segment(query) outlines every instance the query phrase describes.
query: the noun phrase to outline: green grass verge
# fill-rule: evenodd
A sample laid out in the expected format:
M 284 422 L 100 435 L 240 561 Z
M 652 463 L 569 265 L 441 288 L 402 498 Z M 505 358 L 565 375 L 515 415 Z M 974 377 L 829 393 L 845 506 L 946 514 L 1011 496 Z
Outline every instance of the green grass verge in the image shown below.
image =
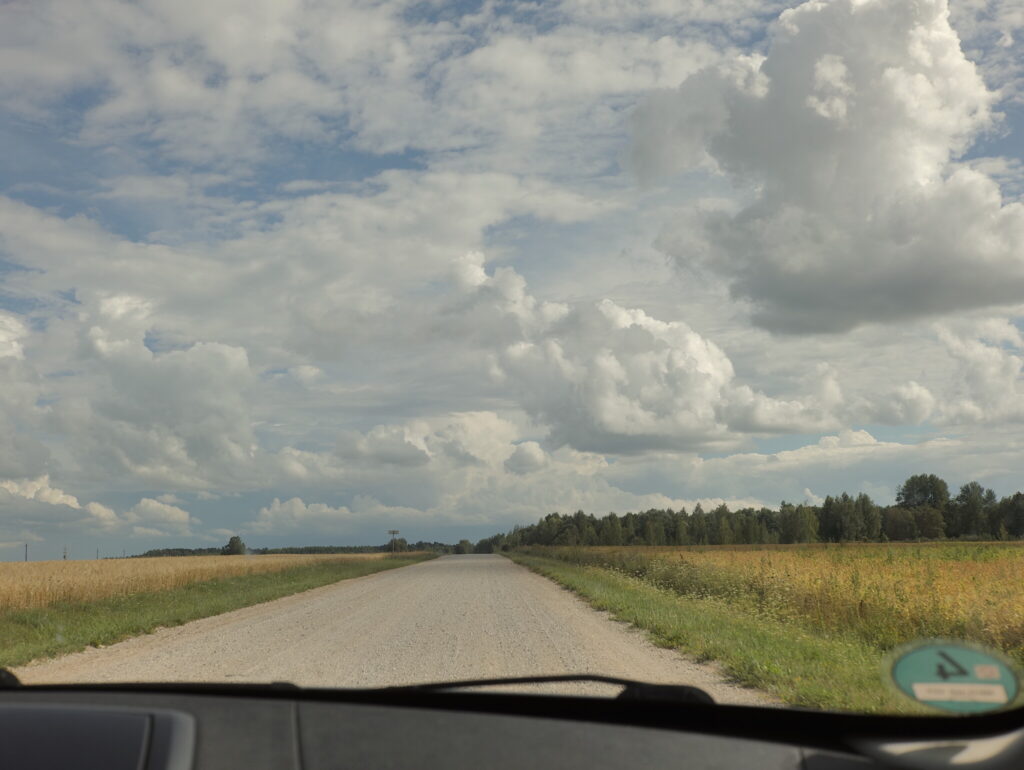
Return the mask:
M 36 659 L 51 657 L 81 650 L 89 646 L 109 645 L 133 636 L 150 633 L 160 627 L 168 627 L 278 598 L 336 582 L 408 565 L 429 559 L 435 555 L 418 555 L 373 560 L 313 564 L 282 571 L 197 582 L 180 588 L 77 603 L 61 603 L 38 609 L 11 611 L 0 614 L 0 666 L 13 667 Z
M 925 713 L 925 709 L 895 693 L 882 681 L 882 652 L 858 639 L 824 635 L 792 623 L 758 617 L 719 600 L 684 597 L 620 573 L 512 552 L 506 556 L 575 592 L 597 609 L 608 611 L 613 617 L 647 631 L 655 644 L 687 653 L 700 661 L 717 660 L 729 680 L 770 693 L 788 705 L 829 710 L 895 713 Z

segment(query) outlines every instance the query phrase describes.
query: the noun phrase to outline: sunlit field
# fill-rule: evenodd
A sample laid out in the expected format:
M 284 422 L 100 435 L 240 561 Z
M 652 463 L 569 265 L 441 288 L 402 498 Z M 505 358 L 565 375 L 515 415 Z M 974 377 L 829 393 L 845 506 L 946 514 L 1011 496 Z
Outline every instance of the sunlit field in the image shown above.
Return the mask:
M 281 571 L 326 562 L 360 562 L 387 558 L 386 552 L 365 554 L 285 554 L 238 556 L 196 556 L 70 561 L 21 562 L 0 563 L 0 611 L 46 607 L 58 602 L 86 602 L 104 598 L 171 589 L 206 580 Z
M 926 543 L 769 546 L 533 548 L 529 552 L 579 564 L 607 568 L 689 597 L 719 599 L 762 616 L 798 622 L 822 631 L 856 635 L 873 646 L 886 649 L 915 638 L 940 636 L 974 640 L 996 646 L 1024 663 L 1024 542 L 1004 543 Z

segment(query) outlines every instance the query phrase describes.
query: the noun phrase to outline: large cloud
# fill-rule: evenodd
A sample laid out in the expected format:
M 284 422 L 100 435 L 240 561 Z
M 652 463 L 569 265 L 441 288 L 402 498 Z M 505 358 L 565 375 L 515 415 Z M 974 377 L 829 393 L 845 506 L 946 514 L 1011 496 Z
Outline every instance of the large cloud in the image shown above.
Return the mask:
M 49 476 L 45 474 L 36 478 L 26 478 L 14 480 L 0 480 L 0 542 L 38 542 L 44 540 L 44 535 L 58 531 L 80 535 L 84 533 L 100 533 L 107 534 L 121 530 L 126 522 L 108 507 L 96 502 L 81 504 L 77 498 L 52 485 Z
M 752 201 L 738 210 L 711 206 L 684 214 L 663 233 L 659 244 L 683 266 L 702 265 L 728 279 L 733 295 L 751 301 L 754 321 L 768 329 L 791 332 L 840 332 L 862 323 L 937 314 L 992 305 L 1018 304 L 1024 297 L 1024 204 L 1003 202 L 998 184 L 977 168 L 954 163 L 980 133 L 991 126 L 993 98 L 950 27 L 945 0 L 813 1 L 781 14 L 767 57 L 749 57 L 690 76 L 676 91 L 657 93 L 638 112 L 634 159 L 641 172 L 711 165 L 752 189 Z
M 143 498 L 125 514 L 125 520 L 131 524 L 133 534 L 140 536 L 162 536 L 166 535 L 187 536 L 192 535 L 192 526 L 201 523 L 185 510 L 177 506 L 173 505 L 150 498 Z
M 126 474 L 133 481 L 174 488 L 207 488 L 243 476 L 256 455 L 257 443 L 251 425 L 249 392 L 255 384 L 245 349 L 214 343 L 199 342 L 184 349 L 155 353 L 144 343 L 152 307 L 145 300 L 128 295 L 112 295 L 101 301 L 94 317 L 83 315 L 78 326 L 82 371 L 52 410 L 50 424 L 68 435 L 80 468 L 100 479 L 112 473 Z
M 114 535 L 128 535 L 138 537 L 193 536 L 193 527 L 202 523 L 182 508 L 161 500 L 143 498 L 121 515 L 111 508 L 98 502 L 81 503 L 78 498 L 52 485 L 48 474 L 39 477 L 13 480 L 0 480 L 0 541 L 13 542 L 38 542 L 57 532 L 66 536 L 101 535 L 108 537 Z
M 508 267 L 486 275 L 480 254 L 470 254 L 458 263 L 457 273 L 461 286 L 474 303 L 464 311 L 477 335 L 494 346 L 492 376 L 502 380 L 529 414 L 550 429 L 549 442 L 554 446 L 569 445 L 579 450 L 616 453 L 666 449 L 700 449 L 735 446 L 745 433 L 810 432 L 836 426 L 833 410 L 843 401 L 841 392 L 827 368 L 820 373 L 818 391 L 799 400 L 779 400 L 737 382 L 731 361 L 720 348 L 682 323 L 658 321 L 641 310 L 624 308 L 609 299 L 572 306 L 539 301 L 527 292 L 524 279 Z
M 39 379 L 29 363 L 25 361 L 24 347 L 30 334 L 27 325 L 12 314 L 0 311 L 0 410 L 0 480 L 37 476 L 45 473 L 50 456 L 49 450 L 30 431 L 36 426 L 43 411 L 38 405 Z
M 939 328 L 939 337 L 951 356 L 959 365 L 941 414 L 942 421 L 955 424 L 1002 424 L 1024 421 L 1024 336 L 1015 325 L 993 319 L 981 324 L 971 333 L 958 332 L 946 327 Z
M 10 108 L 36 119 L 60 114 L 58 101 L 73 93 L 86 107 L 65 129 L 78 141 L 108 146 L 120 156 L 134 148 L 139 161 L 154 146 L 173 160 L 237 171 L 237 165 L 264 159 L 285 139 L 325 147 L 343 144 L 378 153 L 401 153 L 411 148 L 438 151 L 472 148 L 509 167 L 539 144 L 551 145 L 545 154 L 554 162 L 576 139 L 566 125 L 584 122 L 595 141 L 603 141 L 621 125 L 624 97 L 649 88 L 668 85 L 715 58 L 716 50 L 668 13 L 657 27 L 622 29 L 610 36 L 589 10 L 566 7 L 543 14 L 544 24 L 531 23 L 533 14 L 516 3 L 493 3 L 460 15 L 421 7 L 410 14 L 407 3 L 256 3 L 147 0 L 127 7 L 113 0 L 90 0 L 70 6 L 51 0 L 4 8 L 1 24 L 20 33 L 0 40 L 0 94 Z M 737 7 L 716 15 L 715 23 L 741 19 L 749 8 Z

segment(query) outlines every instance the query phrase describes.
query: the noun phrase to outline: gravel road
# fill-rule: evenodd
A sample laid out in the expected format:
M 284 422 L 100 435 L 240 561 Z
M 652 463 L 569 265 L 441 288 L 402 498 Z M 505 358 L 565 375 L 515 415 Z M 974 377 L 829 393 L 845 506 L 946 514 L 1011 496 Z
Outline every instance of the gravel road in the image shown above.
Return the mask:
M 762 693 L 728 684 L 711 666 L 696 664 L 671 651 L 653 646 L 642 634 L 599 613 L 559 586 L 496 554 L 446 557 L 339 583 L 142 636 L 113 645 L 21 667 L 14 672 L 26 683 L 145 681 L 245 682 L 283 680 L 306 686 L 369 687 L 457 679 L 570 673 L 598 673 L 664 683 L 689 683 L 707 690 L 719 703 L 770 704 Z M 541 687 L 545 691 L 593 694 L 615 693 L 602 686 L 574 684 Z

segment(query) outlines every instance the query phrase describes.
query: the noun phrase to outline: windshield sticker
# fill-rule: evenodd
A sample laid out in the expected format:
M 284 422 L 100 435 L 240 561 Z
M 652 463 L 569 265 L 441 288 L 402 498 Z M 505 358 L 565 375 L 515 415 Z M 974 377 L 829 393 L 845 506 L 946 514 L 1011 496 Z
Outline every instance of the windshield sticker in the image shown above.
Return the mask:
M 1011 664 L 998 652 L 966 643 L 933 640 L 903 647 L 897 653 L 889 670 L 893 682 L 901 692 L 917 701 L 940 710 L 963 713 L 976 713 L 1000 709 L 1012 703 L 1019 692 L 1019 680 Z

